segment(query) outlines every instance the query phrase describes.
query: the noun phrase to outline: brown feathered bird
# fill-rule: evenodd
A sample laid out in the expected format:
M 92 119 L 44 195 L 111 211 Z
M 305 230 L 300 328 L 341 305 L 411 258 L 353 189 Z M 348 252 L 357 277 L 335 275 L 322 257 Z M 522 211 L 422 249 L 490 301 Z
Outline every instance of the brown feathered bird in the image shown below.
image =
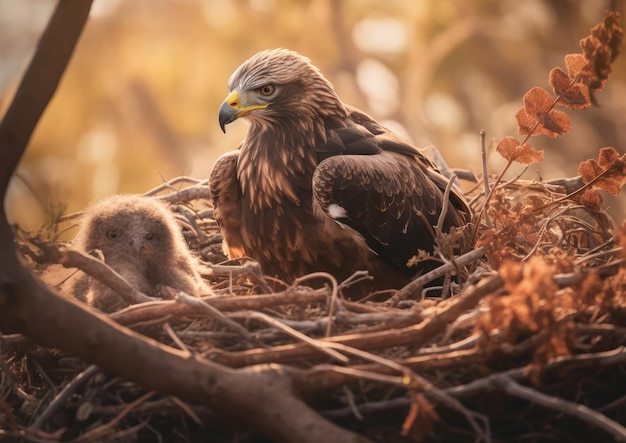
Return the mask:
M 153 198 L 135 195 L 116 195 L 96 202 L 85 211 L 81 219 L 81 228 L 71 245 L 78 249 L 91 254 L 97 251 L 106 263 L 123 277 L 134 287 L 148 295 L 152 296 L 159 285 L 183 291 L 190 295 L 207 295 L 211 291 L 202 280 L 196 263 L 184 240 L 179 227 L 173 215 L 166 205 Z M 124 300 L 105 284 L 83 273 L 79 273 L 70 283 L 69 293 L 105 312 L 112 312 L 128 305 Z
M 227 124 L 241 117 L 249 120 L 250 126 L 238 149 L 223 155 L 216 162 L 209 178 L 215 217 L 221 228 L 226 253 L 231 257 L 250 256 L 258 261 L 266 274 L 276 276 L 288 282 L 304 274 L 316 271 L 328 271 L 341 281 L 359 270 L 367 270 L 375 279 L 367 289 L 400 288 L 420 271 L 420 267 L 408 267 L 407 262 L 420 250 L 433 251 L 435 230 L 448 180 L 413 146 L 378 123 L 362 111 L 342 103 L 330 83 L 306 57 L 284 48 L 259 52 L 239 66 L 228 81 L 229 93 L 219 111 L 219 123 L 223 131 Z M 443 231 L 466 223 L 470 211 L 461 194 L 453 188 Z

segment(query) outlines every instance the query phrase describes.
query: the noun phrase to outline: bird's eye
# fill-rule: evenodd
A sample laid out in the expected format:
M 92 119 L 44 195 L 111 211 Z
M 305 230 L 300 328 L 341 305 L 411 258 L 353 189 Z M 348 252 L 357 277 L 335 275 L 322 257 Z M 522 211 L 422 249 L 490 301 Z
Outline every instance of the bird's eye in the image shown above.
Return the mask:
M 119 234 L 117 230 L 108 230 L 106 234 L 109 239 L 116 239 L 119 235 Z
M 153 240 L 155 237 L 156 236 L 152 233 L 147 233 L 144 238 L 149 241 Z
M 267 84 L 259 88 L 259 93 L 264 96 L 271 96 L 275 91 L 275 86 L 271 84 Z

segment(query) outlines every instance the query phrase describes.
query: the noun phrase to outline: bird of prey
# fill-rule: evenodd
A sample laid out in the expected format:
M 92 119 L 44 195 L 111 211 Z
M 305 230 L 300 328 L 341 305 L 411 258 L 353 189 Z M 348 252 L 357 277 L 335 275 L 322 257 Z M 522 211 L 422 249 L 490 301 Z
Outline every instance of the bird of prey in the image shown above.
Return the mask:
M 248 256 L 258 261 L 264 272 L 288 282 L 307 273 L 319 271 L 328 272 L 341 281 L 359 270 L 366 270 L 375 278 L 366 290 L 400 288 L 423 269 L 407 264 L 421 250 L 432 253 L 435 243 L 435 229 L 443 204 L 443 197 L 448 181 L 415 147 L 377 122 L 365 113 L 342 102 L 331 84 L 306 57 L 284 48 L 259 52 L 241 64 L 231 76 L 228 85 L 229 93 L 219 110 L 219 123 L 221 128 L 239 118 L 245 118 L 249 123 L 247 133 L 237 150 L 222 155 L 213 166 L 209 181 L 215 216 L 223 234 L 225 251 L 230 258 Z M 453 188 L 442 230 L 463 226 L 467 223 L 470 211 L 462 195 Z

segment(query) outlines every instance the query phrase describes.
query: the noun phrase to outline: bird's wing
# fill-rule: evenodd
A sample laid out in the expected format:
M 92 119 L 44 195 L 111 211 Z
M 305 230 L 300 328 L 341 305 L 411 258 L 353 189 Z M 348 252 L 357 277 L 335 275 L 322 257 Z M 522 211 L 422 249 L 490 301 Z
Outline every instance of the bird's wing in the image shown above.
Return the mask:
M 341 146 L 334 155 L 325 153 L 330 149 L 322 150 L 321 155 L 324 159 L 317 168 L 313 180 L 313 185 L 315 200 L 326 214 L 358 231 L 379 256 L 399 268 L 406 270 L 406 262 L 421 249 L 432 252 L 434 244 L 434 227 L 437 223 L 442 207 L 443 193 L 449 181 L 436 170 L 435 166 L 416 149 L 403 139 L 385 128 L 366 114 L 355 108 L 349 108 L 351 124 L 346 127 L 329 131 L 329 140 L 334 140 L 334 146 Z M 454 189 L 450 195 L 450 203 L 444 225 L 444 230 L 465 224 L 469 210 L 464 198 Z
M 352 154 L 363 155 L 377 154 L 386 151 L 406 155 L 405 160 L 416 164 L 421 170 L 420 177 L 426 181 L 430 180 L 440 191 L 444 192 L 450 180 L 440 173 L 436 165 L 423 155 L 421 151 L 416 148 L 403 138 L 390 131 L 367 114 L 355 107 L 345 105 L 348 112 L 348 118 L 340 121 L 326 121 L 327 132 L 326 142 L 315 147 L 319 159 L 323 160 L 336 155 L 348 155 Z M 445 228 L 455 225 L 460 226 L 468 221 L 470 213 L 469 206 L 457 188 L 453 187 L 450 194 L 451 214 L 446 220 Z
M 351 155 L 333 156 L 320 163 L 313 178 L 313 187 L 315 200 L 326 214 L 358 231 L 366 240 L 368 244 L 381 258 L 399 268 L 409 271 L 406 267 L 407 261 L 421 249 L 432 251 L 434 242 L 434 230 L 441 207 L 441 192 L 426 176 L 418 164 L 401 154 L 384 151 L 375 155 Z
M 241 237 L 241 212 L 240 208 L 241 188 L 237 176 L 237 164 L 239 157 L 239 151 L 230 151 L 218 158 L 214 165 L 209 177 L 209 185 L 211 197 L 214 209 L 214 217 L 216 221 L 221 228 L 224 239 L 223 245 L 224 251 L 229 258 L 235 258 L 242 257 L 246 255 Z

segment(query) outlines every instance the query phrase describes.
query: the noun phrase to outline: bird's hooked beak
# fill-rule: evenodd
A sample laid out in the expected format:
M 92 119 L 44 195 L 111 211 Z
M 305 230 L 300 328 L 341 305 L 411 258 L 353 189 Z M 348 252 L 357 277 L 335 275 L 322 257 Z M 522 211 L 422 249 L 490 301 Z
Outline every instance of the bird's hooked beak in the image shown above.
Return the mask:
M 268 103 L 260 104 L 252 104 L 248 105 L 246 101 L 241 99 L 237 90 L 233 90 L 226 98 L 220 107 L 218 116 L 219 118 L 219 124 L 221 129 L 225 134 L 225 126 L 250 111 L 258 109 L 263 109 L 268 107 Z

